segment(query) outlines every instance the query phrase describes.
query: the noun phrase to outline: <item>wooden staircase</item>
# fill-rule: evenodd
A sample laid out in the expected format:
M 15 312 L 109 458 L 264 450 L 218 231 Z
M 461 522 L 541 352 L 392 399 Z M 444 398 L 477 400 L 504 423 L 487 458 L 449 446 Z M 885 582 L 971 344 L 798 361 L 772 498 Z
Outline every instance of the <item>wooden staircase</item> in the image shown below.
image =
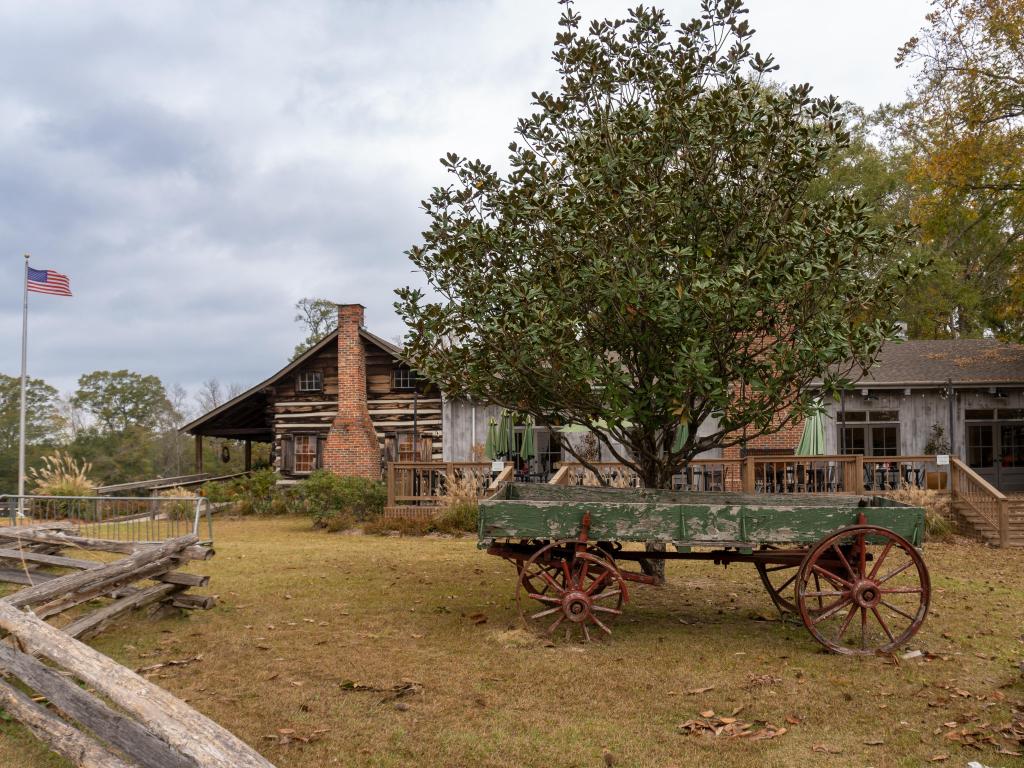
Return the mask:
M 971 534 L 994 546 L 1005 547 L 1024 547 L 1024 497 L 1007 497 L 978 475 L 959 459 L 951 457 L 952 489 L 952 508 L 957 522 L 964 533 Z
M 994 546 L 999 546 L 999 530 L 985 517 L 980 514 L 969 504 L 965 501 L 954 499 L 953 508 L 957 521 L 965 533 L 972 535 Z M 1008 545 L 1012 547 L 1024 547 L 1024 499 L 1010 501 L 1009 507 L 1009 540 Z

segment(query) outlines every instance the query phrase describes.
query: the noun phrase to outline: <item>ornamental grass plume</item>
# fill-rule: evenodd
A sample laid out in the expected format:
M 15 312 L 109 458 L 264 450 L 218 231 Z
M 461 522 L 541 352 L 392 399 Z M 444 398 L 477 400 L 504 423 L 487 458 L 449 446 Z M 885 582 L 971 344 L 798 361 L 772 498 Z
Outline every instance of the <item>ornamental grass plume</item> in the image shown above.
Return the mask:
M 27 474 L 36 494 L 50 496 L 95 496 L 97 484 L 88 477 L 93 465 L 83 460 L 80 464 L 68 453 L 59 450 L 52 455 L 42 457 L 42 467 L 29 469 Z

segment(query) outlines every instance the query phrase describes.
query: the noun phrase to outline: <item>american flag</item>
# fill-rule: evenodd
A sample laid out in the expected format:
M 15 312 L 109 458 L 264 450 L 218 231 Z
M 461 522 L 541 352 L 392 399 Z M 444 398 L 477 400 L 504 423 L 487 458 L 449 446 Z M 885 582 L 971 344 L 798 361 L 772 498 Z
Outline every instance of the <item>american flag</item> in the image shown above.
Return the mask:
M 63 296 L 71 296 L 69 277 L 52 270 L 39 270 L 28 267 L 27 289 L 31 291 Z

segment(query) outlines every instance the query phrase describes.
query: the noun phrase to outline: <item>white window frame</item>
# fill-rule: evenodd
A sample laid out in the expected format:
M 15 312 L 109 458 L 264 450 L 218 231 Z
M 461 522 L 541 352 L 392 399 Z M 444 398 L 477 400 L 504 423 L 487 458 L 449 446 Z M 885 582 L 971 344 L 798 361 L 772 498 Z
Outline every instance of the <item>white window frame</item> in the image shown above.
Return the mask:
M 298 373 L 296 379 L 296 393 L 317 393 L 323 391 L 323 375 L 321 371 L 315 370 L 306 370 Z M 312 384 L 307 383 L 311 380 Z

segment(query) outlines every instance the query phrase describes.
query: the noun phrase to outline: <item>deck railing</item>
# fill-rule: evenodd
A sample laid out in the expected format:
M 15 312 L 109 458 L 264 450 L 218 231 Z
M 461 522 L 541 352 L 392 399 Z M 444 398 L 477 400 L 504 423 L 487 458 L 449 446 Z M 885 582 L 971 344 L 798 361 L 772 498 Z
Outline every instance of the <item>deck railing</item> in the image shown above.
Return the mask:
M 695 459 L 673 478 L 673 489 L 692 491 L 723 491 L 773 495 L 798 493 L 822 494 L 880 492 L 909 488 L 946 487 L 944 469 L 937 465 L 935 456 L 901 456 L 877 457 L 854 455 L 809 456 L 780 455 L 739 458 Z M 596 473 L 580 462 L 564 461 L 557 464 L 558 470 L 549 483 L 566 485 L 601 485 L 597 475 L 608 485 L 622 487 L 636 487 L 641 484 L 634 470 L 618 462 L 590 462 Z
M 952 456 L 950 460 L 951 478 L 951 490 L 954 501 L 964 502 L 998 532 L 999 547 L 1008 547 L 1010 543 L 1010 518 L 1009 501 L 1005 495 L 995 488 L 960 459 Z
M 467 495 L 474 494 L 478 498 L 484 497 L 492 481 L 491 462 L 426 462 L 403 461 L 387 463 L 387 507 L 442 507 L 447 506 L 449 497 L 454 494 Z

